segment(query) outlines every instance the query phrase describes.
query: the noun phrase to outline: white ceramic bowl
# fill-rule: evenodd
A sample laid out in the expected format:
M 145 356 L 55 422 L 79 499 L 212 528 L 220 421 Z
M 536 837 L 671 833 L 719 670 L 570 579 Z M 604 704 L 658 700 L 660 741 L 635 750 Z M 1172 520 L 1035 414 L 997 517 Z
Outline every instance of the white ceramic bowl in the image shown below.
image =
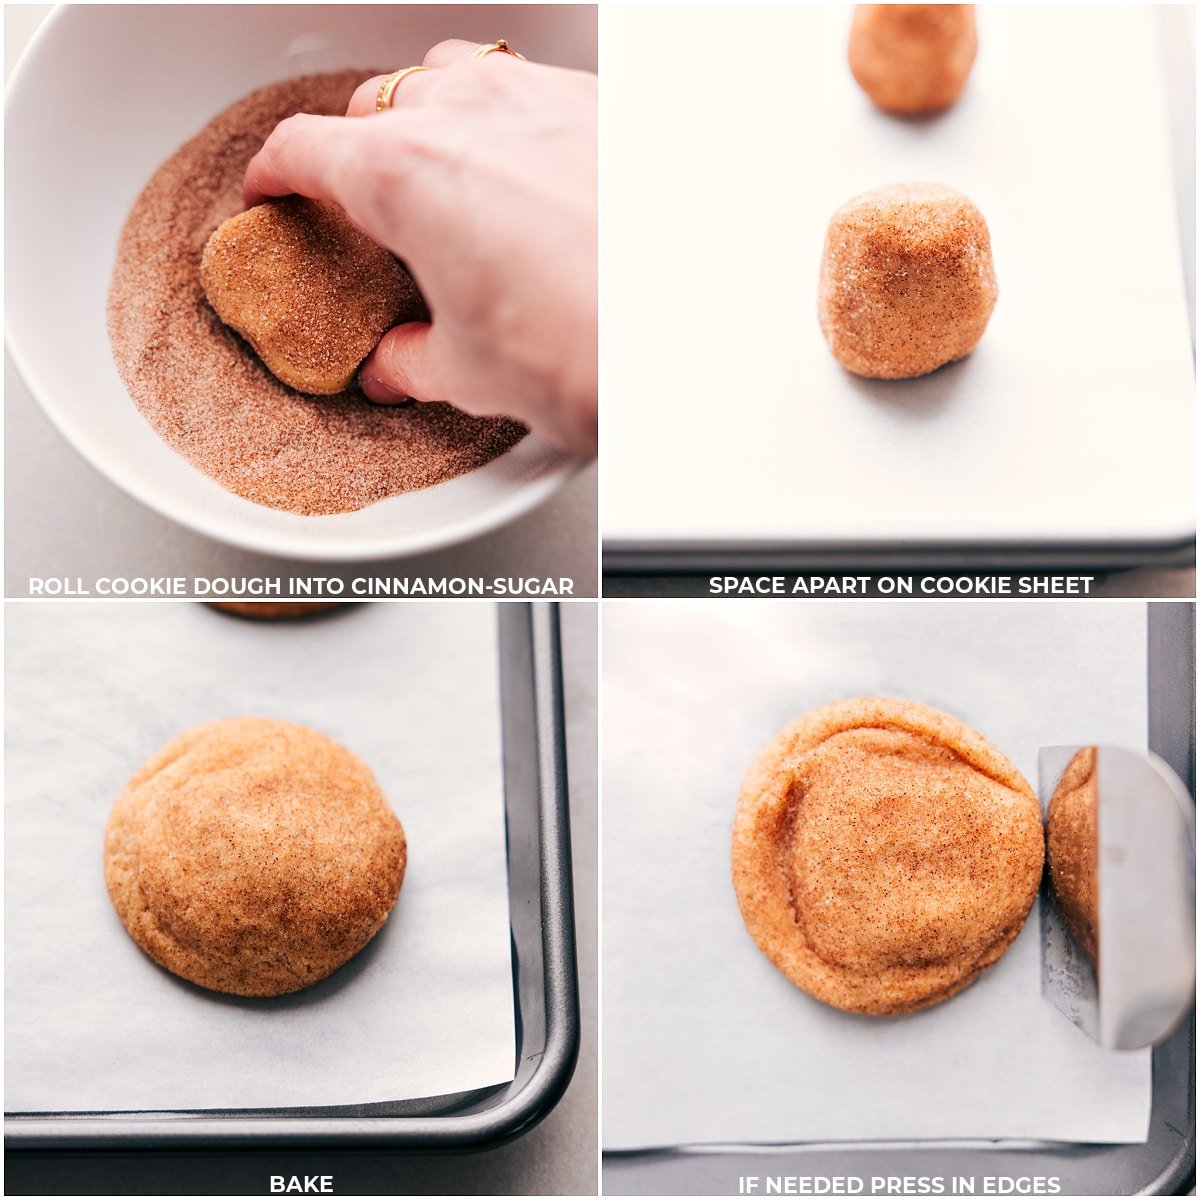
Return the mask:
M 524 5 L 279 6 L 231 5 L 83 5 L 59 7 L 38 31 L 12 77 L 6 98 L 6 334 L 10 352 L 25 381 L 60 431 L 83 456 L 126 492 L 184 525 L 233 545 L 279 556 L 316 561 L 362 560 L 418 553 L 454 543 L 508 522 L 549 496 L 578 464 L 531 436 L 483 468 L 428 490 L 393 497 L 353 513 L 308 518 L 266 508 L 227 492 L 164 444 L 131 402 L 112 359 L 106 323 L 106 300 L 119 232 L 134 200 L 153 172 L 177 147 L 226 106 L 259 86 L 298 74 L 351 67 L 417 63 L 432 44 L 451 36 L 485 41 L 503 36 L 532 59 L 595 69 L 596 14 L 592 6 Z

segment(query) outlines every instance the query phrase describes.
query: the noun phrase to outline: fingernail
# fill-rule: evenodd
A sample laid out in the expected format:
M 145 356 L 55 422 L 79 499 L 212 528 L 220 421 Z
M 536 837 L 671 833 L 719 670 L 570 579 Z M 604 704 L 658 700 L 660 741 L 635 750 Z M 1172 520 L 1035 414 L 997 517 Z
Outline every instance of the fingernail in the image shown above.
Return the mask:
M 413 399 L 407 394 L 392 387 L 381 378 L 364 374 L 360 380 L 360 386 L 365 395 L 372 401 L 379 404 L 392 405 L 401 404 Z

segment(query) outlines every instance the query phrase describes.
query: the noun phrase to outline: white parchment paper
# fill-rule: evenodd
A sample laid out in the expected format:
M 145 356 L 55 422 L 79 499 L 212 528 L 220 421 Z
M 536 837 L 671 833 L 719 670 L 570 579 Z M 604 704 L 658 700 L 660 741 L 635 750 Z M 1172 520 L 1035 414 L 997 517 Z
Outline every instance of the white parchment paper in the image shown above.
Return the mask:
M 953 108 L 936 119 L 895 119 L 874 109 L 847 69 L 846 52 L 852 5 L 612 4 L 601 7 L 601 57 L 615 85 L 601 95 L 605 413 L 604 537 L 613 542 L 842 542 L 1191 540 L 1194 524 L 1194 375 L 1174 193 L 1160 23 L 1153 5 L 985 5 L 978 8 L 979 52 L 966 91 Z M 983 341 L 968 358 L 919 380 L 859 380 L 834 362 L 817 323 L 817 279 L 827 223 L 837 207 L 867 189 L 902 180 L 932 180 L 957 188 L 979 205 L 991 232 L 1000 297 Z
M 1147 1138 L 1151 1073 L 1150 1052 L 1106 1053 L 1041 997 L 1037 911 L 999 963 L 957 997 L 916 1014 L 890 1018 L 849 1015 L 812 1000 L 770 964 L 743 927 L 730 879 L 730 829 L 742 775 L 754 756 L 792 717 L 834 699 L 874 693 L 912 699 L 945 709 L 979 729 L 1035 784 L 1039 746 L 1102 742 L 1146 747 L 1146 607 L 1140 604 L 779 602 L 612 604 L 604 613 L 604 1145 L 616 1149 L 701 1143 L 976 1138 L 1138 1142 Z
M 6 1108 L 9 1112 L 264 1107 L 347 1104 L 436 1096 L 511 1080 L 515 1051 L 503 805 L 496 619 L 490 606 L 458 604 L 363 605 L 305 622 L 264 623 L 239 620 L 198 604 L 118 603 L 14 604 L 6 615 Z M 261 714 L 308 724 L 340 741 L 368 763 L 405 828 L 410 857 L 402 892 L 387 924 L 365 950 L 326 981 L 293 996 L 269 1000 L 224 997 L 195 987 L 158 968 L 127 936 L 108 900 L 102 870 L 103 835 L 112 802 L 136 767 L 177 733 L 210 719 Z

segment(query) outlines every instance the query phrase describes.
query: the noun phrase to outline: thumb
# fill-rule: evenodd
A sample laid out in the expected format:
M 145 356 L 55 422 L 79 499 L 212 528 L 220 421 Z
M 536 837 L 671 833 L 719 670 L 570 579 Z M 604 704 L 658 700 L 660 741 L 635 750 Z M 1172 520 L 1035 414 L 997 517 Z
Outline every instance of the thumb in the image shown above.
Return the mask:
M 360 385 L 367 398 L 379 404 L 397 404 L 411 398 L 423 401 L 439 400 L 443 398 L 440 381 L 436 378 L 433 366 L 433 327 L 427 323 L 413 322 L 397 326 L 387 332 L 364 362 L 360 371 Z

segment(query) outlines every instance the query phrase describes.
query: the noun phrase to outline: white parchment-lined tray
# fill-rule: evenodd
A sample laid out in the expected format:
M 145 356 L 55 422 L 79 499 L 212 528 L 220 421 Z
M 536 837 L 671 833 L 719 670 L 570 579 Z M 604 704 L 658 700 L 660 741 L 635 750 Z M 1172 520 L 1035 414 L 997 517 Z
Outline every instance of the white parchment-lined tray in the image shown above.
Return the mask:
M 905 603 L 743 602 L 734 605 L 663 601 L 650 605 L 612 605 L 604 612 L 604 1147 L 611 1151 L 700 1144 L 986 1139 L 1129 1143 L 1146 1141 L 1151 1097 L 1151 1054 L 1104 1052 L 1041 997 L 1037 910 L 1002 959 L 959 996 L 919 1013 L 882 1019 L 842 1013 L 808 997 L 772 966 L 744 929 L 730 879 L 730 831 L 742 776 L 755 755 L 793 716 L 834 699 L 875 694 L 913 699 L 947 710 L 977 728 L 1035 782 L 1039 746 L 1108 742 L 1146 749 L 1146 617 L 1144 604 Z
M 491 606 L 455 604 L 359 605 L 322 618 L 282 623 L 244 621 L 194 603 L 13 604 L 6 615 L 5 1106 L 8 1112 L 281 1108 L 404 1100 L 472 1090 L 513 1079 L 515 1043 L 501 755 L 497 631 Z M 102 865 L 104 829 L 112 802 L 134 769 L 172 736 L 207 719 L 261 714 L 308 724 L 338 739 L 367 762 L 406 829 L 410 857 L 402 892 L 389 920 L 367 949 L 327 980 L 293 996 L 264 1000 L 224 997 L 189 985 L 157 967 L 127 936 L 106 896 Z
M 961 102 L 936 120 L 899 120 L 875 111 L 845 65 L 851 6 L 616 6 L 600 12 L 605 68 L 622 82 L 602 95 L 605 454 L 603 535 L 610 548 L 714 542 L 723 546 L 889 544 L 1167 543 L 1190 539 L 1194 531 L 1194 374 L 1175 201 L 1159 16 L 1154 6 L 979 6 L 979 56 Z M 970 358 L 914 382 L 865 381 L 842 371 L 826 349 L 815 314 L 818 269 L 827 221 L 838 206 L 865 189 L 904 179 L 941 181 L 970 195 L 990 225 L 1000 295 L 986 335 Z

